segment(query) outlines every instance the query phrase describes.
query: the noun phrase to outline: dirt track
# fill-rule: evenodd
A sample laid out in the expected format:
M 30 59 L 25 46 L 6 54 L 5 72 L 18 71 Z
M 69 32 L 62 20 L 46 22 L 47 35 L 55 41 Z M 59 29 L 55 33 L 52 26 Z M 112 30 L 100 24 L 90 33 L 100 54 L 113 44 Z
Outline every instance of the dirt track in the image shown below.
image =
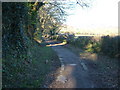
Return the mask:
M 79 58 L 81 57 L 79 57 L 75 54 L 69 50 L 62 46 L 62 44 L 58 43 L 56 45 L 56 42 L 49 42 L 49 46 L 50 46 L 55 50 L 58 55 L 61 62 L 61 70 L 60 68 L 58 72 L 59 72 L 58 76 L 56 76 L 56 80 L 49 85 L 50 88 L 94 88 L 98 86 L 94 83 L 93 83 L 91 78 L 89 74 L 89 69 L 85 63 L 87 63 L 83 60 Z

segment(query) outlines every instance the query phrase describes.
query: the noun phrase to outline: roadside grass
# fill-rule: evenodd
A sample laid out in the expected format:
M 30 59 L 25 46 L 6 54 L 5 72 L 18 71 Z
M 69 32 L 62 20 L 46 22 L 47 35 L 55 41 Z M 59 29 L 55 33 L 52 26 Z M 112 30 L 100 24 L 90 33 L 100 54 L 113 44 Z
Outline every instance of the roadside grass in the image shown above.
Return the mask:
M 31 42 L 31 44 L 29 40 L 28 40 L 27 44 L 28 42 L 27 54 L 23 52 L 22 51 L 19 55 L 19 57 L 14 55 L 17 55 L 15 54 L 15 50 L 9 49 L 8 53 L 7 53 L 5 58 L 2 59 L 2 66 L 3 70 L 2 72 L 3 78 L 2 76 L 3 82 L 3 88 L 39 88 L 43 86 L 45 80 L 47 75 L 51 72 L 52 72 L 51 68 L 57 68 L 59 65 L 57 64 L 59 64 L 59 60 L 56 54 L 52 49 L 52 48 L 44 46 L 40 46 L 39 44 Z M 53 65 L 53 63 L 57 63 L 56 62 L 58 63 Z
M 30 58 L 32 61 L 30 65 L 29 63 L 29 69 L 26 70 L 26 71 L 28 75 L 27 80 L 24 80 L 23 87 L 32 87 L 30 88 L 37 87 L 41 87 L 42 83 L 45 79 L 46 73 L 47 75 L 50 71 L 51 66 L 52 68 L 51 64 L 53 60 L 56 57 L 55 54 L 50 47 L 41 47 L 37 45 L 34 45 L 36 46 L 30 48 L 31 55 L 30 53 L 29 56 L 30 54 Z M 57 58 L 56 60 L 58 60 Z

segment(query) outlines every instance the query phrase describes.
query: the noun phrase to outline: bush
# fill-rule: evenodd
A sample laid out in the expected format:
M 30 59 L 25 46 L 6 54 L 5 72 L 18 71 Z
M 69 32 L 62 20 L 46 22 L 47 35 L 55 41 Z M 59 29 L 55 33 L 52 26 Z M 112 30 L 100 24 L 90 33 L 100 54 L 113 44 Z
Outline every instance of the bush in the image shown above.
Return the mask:
M 101 47 L 100 42 L 95 42 L 93 43 L 88 43 L 86 47 L 86 51 L 94 53 L 99 53 L 101 49 L 100 47 L 100 45 Z
M 99 37 L 99 38 L 95 36 L 94 37 L 92 36 L 82 36 L 76 37 L 73 35 L 74 36 L 70 35 L 72 36 L 68 35 L 66 36 L 64 35 L 60 35 L 62 36 L 59 36 L 58 40 L 62 41 L 66 40 L 68 44 L 70 44 L 76 47 L 78 47 L 88 52 L 97 53 L 102 53 L 111 57 L 120 57 L 120 46 L 119 48 L 120 44 L 120 36 L 113 37 L 107 36 Z
M 108 55 L 112 57 L 120 57 L 120 47 L 119 49 L 120 41 L 120 37 L 119 36 L 113 37 L 108 36 L 104 36 L 103 38 L 102 36 L 101 42 L 102 40 L 101 45 L 102 43 L 101 48 L 101 52 L 103 52 L 103 53 Z

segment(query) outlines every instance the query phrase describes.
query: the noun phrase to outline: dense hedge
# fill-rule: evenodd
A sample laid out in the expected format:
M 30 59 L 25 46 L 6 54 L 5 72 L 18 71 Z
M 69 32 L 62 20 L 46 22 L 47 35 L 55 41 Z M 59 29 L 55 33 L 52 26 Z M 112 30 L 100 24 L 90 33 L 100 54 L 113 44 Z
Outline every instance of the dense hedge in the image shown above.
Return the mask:
M 120 46 L 119 48 L 120 44 L 120 36 L 112 37 L 108 36 L 104 36 L 103 38 L 102 36 L 101 42 L 102 46 L 101 44 L 101 52 L 103 52 L 103 53 L 108 55 L 112 57 L 119 57 L 120 59 Z
M 32 16 L 36 16 L 32 13 L 36 12 L 31 11 L 32 6 L 31 8 L 30 4 L 34 4 L 35 3 L 15 2 L 3 2 L 2 5 L 2 86 L 3 88 L 8 87 L 6 88 L 15 87 L 19 87 L 20 84 L 22 84 L 22 81 L 21 81 L 23 77 L 20 76 L 25 75 L 25 72 L 24 74 L 26 67 L 25 62 L 29 62 L 30 61 L 28 57 L 27 56 L 28 48 L 30 44 L 31 46 L 33 41 L 30 39 L 31 37 L 30 33 L 34 34 L 32 33 L 35 33 L 31 31 L 28 27 L 29 26 L 34 28 L 31 29 L 35 30 L 35 25 L 28 21 L 36 21 L 33 19 L 37 17 L 32 18 L 34 17 Z M 29 14 L 30 12 L 31 14 Z
M 2 30 L 3 28 L 2 33 L 2 38 L 3 36 L 2 41 L 3 46 L 2 44 L 3 57 L 4 57 L 9 49 L 9 48 L 13 48 L 13 49 L 17 50 L 18 54 L 20 51 L 25 51 L 23 40 L 22 33 L 23 32 L 20 28 L 21 24 L 20 26 L 20 21 L 22 22 L 26 17 L 25 18 L 26 14 L 26 9 L 24 3 L 11 3 L 5 2 L 7 3 L 2 3 L 2 17 L 3 15 L 2 20 Z

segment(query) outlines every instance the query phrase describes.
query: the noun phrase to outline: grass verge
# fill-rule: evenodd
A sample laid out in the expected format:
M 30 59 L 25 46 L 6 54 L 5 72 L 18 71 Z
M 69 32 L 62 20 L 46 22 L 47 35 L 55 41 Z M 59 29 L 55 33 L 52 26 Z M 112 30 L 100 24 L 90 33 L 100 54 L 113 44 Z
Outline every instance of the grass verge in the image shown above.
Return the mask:
M 52 68 L 56 68 L 60 65 L 59 60 L 55 52 L 49 47 L 44 46 L 40 46 L 40 45 L 35 43 L 30 44 L 29 42 L 27 53 L 27 55 L 23 53 L 21 53 L 20 52 L 19 57 L 15 56 L 15 51 L 11 49 L 10 48 L 9 53 L 5 54 L 8 55 L 2 60 L 3 62 L 3 78 L 3 86 L 1 87 L 6 88 L 41 88 L 44 83 L 46 76 L 51 72 Z M 57 64 L 55 64 L 55 63 L 59 63 Z M 53 62 L 54 64 L 53 66 Z
M 58 60 L 57 56 L 56 55 L 53 50 L 49 47 L 40 47 L 36 45 L 30 49 L 31 54 L 30 54 L 32 62 L 28 67 L 30 68 L 26 70 L 28 78 L 27 76 L 27 80 L 25 80 L 23 81 L 23 85 L 21 86 L 26 87 L 32 87 L 30 88 L 37 87 L 41 87 L 45 79 L 46 75 L 50 73 L 51 72 L 51 68 L 55 66 L 52 66 L 52 62 L 54 62 L 54 60 Z

